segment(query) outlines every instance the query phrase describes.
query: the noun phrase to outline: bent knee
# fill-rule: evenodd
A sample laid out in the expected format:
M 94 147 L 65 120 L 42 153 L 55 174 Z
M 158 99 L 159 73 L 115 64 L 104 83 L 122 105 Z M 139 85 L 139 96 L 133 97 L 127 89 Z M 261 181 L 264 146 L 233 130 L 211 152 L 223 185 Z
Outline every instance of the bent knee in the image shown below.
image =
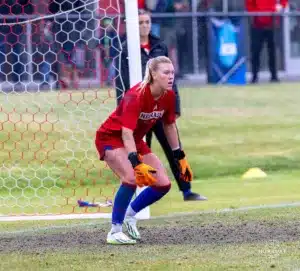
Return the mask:
M 165 174 L 158 174 L 156 178 L 157 178 L 157 181 L 156 186 L 171 186 L 171 183 L 169 177 Z
M 171 182 L 167 183 L 169 184 L 163 185 L 157 185 L 157 184 L 152 186 L 154 189 L 159 191 L 163 193 L 163 194 L 167 194 L 171 188 Z

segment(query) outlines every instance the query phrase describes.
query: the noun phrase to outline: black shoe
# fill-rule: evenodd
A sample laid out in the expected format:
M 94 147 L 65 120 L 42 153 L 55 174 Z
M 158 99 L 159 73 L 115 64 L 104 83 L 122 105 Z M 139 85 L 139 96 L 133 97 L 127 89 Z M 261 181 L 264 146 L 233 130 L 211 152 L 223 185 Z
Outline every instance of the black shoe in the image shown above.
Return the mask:
M 270 80 L 271 83 L 278 83 L 281 81 L 277 78 L 279 77 L 272 77 Z
M 206 201 L 207 199 L 206 197 L 196 193 L 190 192 L 192 193 L 187 194 L 189 195 L 184 196 L 184 201 Z
M 257 77 L 253 77 L 251 81 L 251 84 L 257 84 L 258 82 L 258 78 Z

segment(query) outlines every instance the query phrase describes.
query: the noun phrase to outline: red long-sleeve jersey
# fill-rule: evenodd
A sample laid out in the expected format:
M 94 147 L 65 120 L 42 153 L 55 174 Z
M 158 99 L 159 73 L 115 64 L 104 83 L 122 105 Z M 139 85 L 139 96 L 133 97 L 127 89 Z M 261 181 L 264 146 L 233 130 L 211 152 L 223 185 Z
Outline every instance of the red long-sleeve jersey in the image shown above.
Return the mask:
M 155 100 L 152 96 L 149 83 L 142 92 L 140 89 L 140 84 L 137 85 L 128 90 L 117 108 L 99 128 L 98 131 L 101 135 L 110 137 L 111 138 L 121 138 L 122 128 L 123 126 L 134 131 L 134 138 L 136 143 L 140 142 L 149 130 L 153 127 L 157 120 L 162 119 L 164 123 L 169 124 L 174 123 L 176 118 L 175 111 L 175 96 L 174 91 L 170 90 L 166 91 L 159 99 Z

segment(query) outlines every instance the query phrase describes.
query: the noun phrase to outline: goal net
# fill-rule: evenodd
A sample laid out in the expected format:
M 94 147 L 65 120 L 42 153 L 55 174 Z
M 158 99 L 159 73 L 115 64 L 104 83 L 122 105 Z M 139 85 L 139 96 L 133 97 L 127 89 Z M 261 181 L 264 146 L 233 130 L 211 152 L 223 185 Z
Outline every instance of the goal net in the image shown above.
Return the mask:
M 119 181 L 103 162 L 100 162 L 94 144 L 95 133 L 100 124 L 116 106 L 114 82 L 120 76 L 116 62 L 121 52 L 121 44 L 125 29 L 123 17 L 124 7 L 118 0 L 79 1 L 67 0 L 38 0 L 16 1 L 5 0 L 0 3 L 0 68 L 0 97 L 1 101 L 0 112 L 0 219 L 47 217 L 74 217 L 78 215 L 104 215 L 111 213 L 111 202 L 119 185 Z M 93 207 L 82 207 L 77 204 L 79 200 L 94 204 Z

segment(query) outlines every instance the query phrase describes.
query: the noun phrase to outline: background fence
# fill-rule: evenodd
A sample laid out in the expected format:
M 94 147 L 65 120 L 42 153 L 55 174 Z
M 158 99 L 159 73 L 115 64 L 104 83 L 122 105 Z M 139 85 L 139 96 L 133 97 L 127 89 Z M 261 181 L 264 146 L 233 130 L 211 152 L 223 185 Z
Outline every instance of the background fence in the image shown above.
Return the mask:
M 77 78 L 78 84 L 72 87 L 90 87 L 110 85 L 118 72 L 112 64 L 120 53 L 121 42 L 126 38 L 122 1 L 110 4 L 113 9 L 102 8 L 95 1 L 88 5 L 82 2 L 73 5 L 70 1 L 65 0 L 59 2 L 71 5 L 65 6 L 61 4 L 55 6 L 51 3 L 32 1 L 27 3 L 34 3 L 32 9 L 22 9 L 19 13 L 11 9 L 5 9 L 5 4 L 0 5 L 0 70 L 1 89 L 23 89 L 25 84 L 25 89 L 54 89 L 61 88 L 60 79 L 74 70 L 74 62 L 77 75 L 72 75 Z M 212 17 L 221 19 L 242 17 L 246 24 L 247 66 L 250 71 L 251 43 L 251 38 L 250 34 L 251 22 L 254 16 L 271 15 L 274 19 L 280 16 L 280 25 L 276 26 L 276 40 L 278 69 L 282 71 L 286 69 L 286 57 L 300 57 L 300 14 L 297 10 L 297 4 L 291 5 L 291 11 L 284 13 L 245 13 L 243 1 L 210 1 L 208 6 L 203 5 L 203 1 L 192 1 L 188 9 L 181 12 L 169 13 L 153 13 L 153 33 L 165 40 L 180 77 L 187 75 L 205 75 L 208 62 L 208 47 L 215 45 L 209 43 L 207 37 L 208 19 Z M 265 48 L 262 54 L 261 69 L 266 71 L 267 65 L 267 56 Z M 284 42 L 288 31 L 289 37 L 287 42 Z M 288 45 L 290 56 L 286 55 Z M 284 27 L 287 20 L 289 27 Z M 45 19 L 36 19 L 45 16 Z

